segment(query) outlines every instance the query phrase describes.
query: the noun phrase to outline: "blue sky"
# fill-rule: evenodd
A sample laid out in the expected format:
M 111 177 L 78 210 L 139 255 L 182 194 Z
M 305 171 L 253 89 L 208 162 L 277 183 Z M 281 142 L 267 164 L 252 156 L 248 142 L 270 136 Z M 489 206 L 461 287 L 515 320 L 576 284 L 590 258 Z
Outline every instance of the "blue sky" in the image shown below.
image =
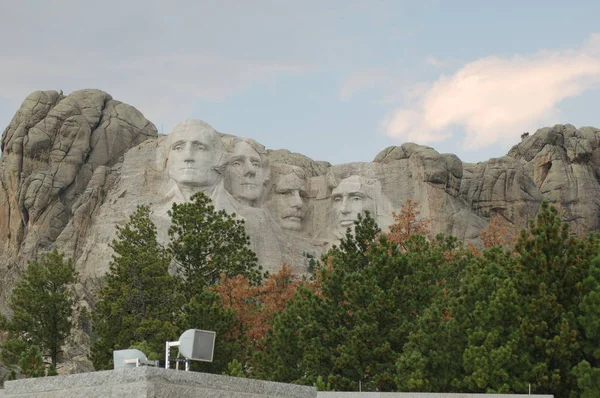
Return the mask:
M 62 89 L 65 93 L 84 88 L 98 88 L 137 108 L 165 134 L 184 118 L 200 118 L 224 133 L 250 137 L 273 149 L 284 148 L 336 164 L 372 160 L 382 148 L 410 141 L 432 146 L 440 152 L 455 152 L 462 160 L 473 162 L 504 155 L 520 138 L 520 133 L 556 123 L 600 126 L 600 1 L 585 1 L 367 1 L 171 1 L 3 0 L 0 4 L 0 49 L 0 126 L 5 127 L 23 99 L 33 90 Z

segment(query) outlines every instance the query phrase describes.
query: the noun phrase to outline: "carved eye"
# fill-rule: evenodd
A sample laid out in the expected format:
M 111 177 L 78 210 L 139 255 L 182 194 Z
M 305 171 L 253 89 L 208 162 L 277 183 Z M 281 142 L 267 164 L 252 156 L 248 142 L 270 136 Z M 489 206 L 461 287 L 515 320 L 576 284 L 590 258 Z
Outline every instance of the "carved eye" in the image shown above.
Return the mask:
M 201 151 L 205 151 L 206 149 L 206 147 L 204 145 L 200 144 L 196 144 L 195 147 L 195 149 Z
M 178 152 L 183 150 L 184 146 L 183 148 L 183 145 L 177 145 L 173 147 L 172 150 L 177 151 L 178 151 Z
M 342 201 L 342 197 L 338 196 L 337 196 L 333 198 L 333 201 L 337 203 L 341 202 Z
M 239 167 L 243 164 L 239 161 L 234 161 L 233 163 L 232 161 L 232 166 Z
M 352 197 L 352 201 L 355 202 L 362 202 L 362 198 L 357 196 L 353 196 L 355 197 Z
M 260 163 L 255 161 L 253 163 L 252 161 L 252 166 L 256 168 L 260 167 Z

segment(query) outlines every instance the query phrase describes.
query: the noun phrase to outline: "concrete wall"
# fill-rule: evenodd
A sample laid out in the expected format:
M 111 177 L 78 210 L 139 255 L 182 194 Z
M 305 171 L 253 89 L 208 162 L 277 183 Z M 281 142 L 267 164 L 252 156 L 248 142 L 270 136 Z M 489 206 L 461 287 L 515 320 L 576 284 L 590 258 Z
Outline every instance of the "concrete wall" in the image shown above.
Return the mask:
M 534 398 L 553 398 L 553 395 L 538 395 L 508 394 L 482 394 L 460 393 L 416 393 L 412 392 L 398 393 L 363 392 L 362 392 L 318 392 L 317 398 L 507 398 L 511 397 Z
M 252 398 L 316 398 L 317 394 L 315 387 L 310 387 L 217 375 L 146 367 L 107 371 L 11 381 L 5 383 L 4 398 L 97 398 L 116 397 L 138 398 L 179 397 L 183 398 L 200 397 L 223 398 L 231 397 Z
M 369 392 L 317 392 L 315 388 L 311 387 L 193 372 L 187 372 L 146 367 L 107 371 L 11 381 L 5 382 L 4 390 L 0 389 L 0 398 L 82 398 L 126 397 L 131 398 L 142 397 L 146 398 L 171 397 L 200 397 L 223 398 L 230 397 L 253 398 L 408 398 L 506 398 L 511 397 L 534 398 L 553 398 L 553 395 L 526 395 L 447 393 L 391 393 Z

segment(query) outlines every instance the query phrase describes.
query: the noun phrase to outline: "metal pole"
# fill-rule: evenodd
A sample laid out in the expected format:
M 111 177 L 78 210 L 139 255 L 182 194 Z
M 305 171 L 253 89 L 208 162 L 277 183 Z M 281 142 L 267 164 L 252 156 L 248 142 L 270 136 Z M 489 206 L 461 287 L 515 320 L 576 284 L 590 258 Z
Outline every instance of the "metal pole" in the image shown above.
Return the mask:
M 169 369 L 170 354 L 170 350 L 169 343 L 168 340 L 165 345 L 165 369 Z
M 175 347 L 179 347 L 181 342 L 177 341 L 173 341 L 173 342 L 166 341 L 165 346 L 166 344 L 165 353 L 165 369 L 169 369 L 170 367 L 169 363 L 170 361 L 170 348 Z

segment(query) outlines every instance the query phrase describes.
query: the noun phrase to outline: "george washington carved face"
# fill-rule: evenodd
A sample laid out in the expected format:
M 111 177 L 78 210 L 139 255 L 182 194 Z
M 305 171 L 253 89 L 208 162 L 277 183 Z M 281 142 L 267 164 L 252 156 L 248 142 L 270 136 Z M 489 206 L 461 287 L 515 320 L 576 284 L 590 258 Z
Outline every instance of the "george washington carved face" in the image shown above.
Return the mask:
M 202 189 L 214 186 L 218 181 L 220 176 L 216 168 L 223 155 L 223 150 L 218 133 L 210 126 L 200 121 L 189 120 L 175 127 L 169 138 L 167 167 L 169 177 L 179 185 L 186 185 Z

